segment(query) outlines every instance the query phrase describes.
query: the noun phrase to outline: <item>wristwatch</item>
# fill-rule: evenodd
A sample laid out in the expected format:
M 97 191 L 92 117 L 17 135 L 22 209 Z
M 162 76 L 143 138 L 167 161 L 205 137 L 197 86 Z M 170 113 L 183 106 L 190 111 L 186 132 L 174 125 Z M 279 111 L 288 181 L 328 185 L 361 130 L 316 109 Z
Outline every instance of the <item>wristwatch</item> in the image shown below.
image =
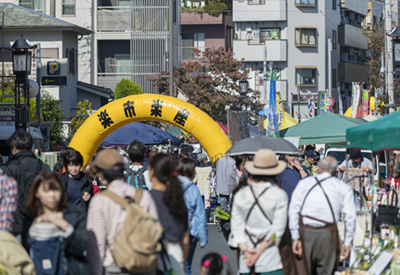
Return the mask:
M 292 242 L 299 241 L 301 240 L 298 238 L 296 239 L 292 239 Z
M 299 171 L 304 170 L 302 166 L 299 170 L 298 168 Z

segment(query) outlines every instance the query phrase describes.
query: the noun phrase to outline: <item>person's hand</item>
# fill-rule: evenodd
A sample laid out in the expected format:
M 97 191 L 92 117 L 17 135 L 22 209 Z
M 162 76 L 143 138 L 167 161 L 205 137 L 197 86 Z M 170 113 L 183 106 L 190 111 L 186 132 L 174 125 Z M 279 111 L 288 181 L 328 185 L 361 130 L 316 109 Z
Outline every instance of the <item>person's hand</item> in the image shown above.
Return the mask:
M 246 252 L 248 249 L 247 243 L 242 243 L 238 245 L 238 246 L 240 250 L 241 251 Z
M 262 252 L 262 250 L 258 247 L 259 248 L 254 248 L 250 250 L 246 251 L 246 253 L 245 262 L 248 267 L 250 267 L 254 265 L 258 259 Z
M 345 166 L 340 166 L 339 169 L 342 173 L 343 172 L 345 171 Z
M 293 243 L 292 247 L 293 251 L 293 253 L 301 257 L 303 253 L 302 244 L 300 240 L 295 240 Z
M 371 171 L 371 169 L 369 168 L 362 168 L 363 171 L 368 172 L 370 173 Z
M 82 200 L 88 201 L 91 197 L 91 196 L 88 192 L 84 192 L 84 194 L 82 198 L 84 199 Z
M 343 260 L 348 258 L 348 257 L 350 253 L 350 247 L 348 246 L 343 246 L 342 253 L 342 258 Z
M 295 159 L 293 163 L 294 167 L 295 167 L 299 170 L 303 169 L 302 168 L 301 164 L 296 158 L 296 161 Z
M 43 214 L 40 216 L 38 221 L 41 222 L 46 222 L 51 223 L 59 227 L 64 231 L 68 230 L 69 224 L 63 217 L 62 213 L 52 212 L 54 213 L 49 213 Z
M 199 246 L 200 248 L 204 248 L 206 246 L 202 246 L 200 243 Z
M 391 183 L 389 179 L 385 179 L 383 182 L 387 185 L 390 185 Z

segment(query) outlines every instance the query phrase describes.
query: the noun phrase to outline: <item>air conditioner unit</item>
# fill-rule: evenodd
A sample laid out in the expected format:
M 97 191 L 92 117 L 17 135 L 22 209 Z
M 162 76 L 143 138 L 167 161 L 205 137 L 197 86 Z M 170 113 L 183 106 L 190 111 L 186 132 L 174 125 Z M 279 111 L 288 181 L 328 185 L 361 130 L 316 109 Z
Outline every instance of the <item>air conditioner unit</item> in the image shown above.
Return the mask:
M 354 55 L 354 48 L 350 48 L 349 53 L 350 56 Z
M 351 20 L 354 20 L 355 18 L 355 13 L 351 12 L 350 12 L 349 16 Z
M 371 24 L 372 23 L 371 20 L 372 22 L 371 17 L 366 17 L 366 24 Z

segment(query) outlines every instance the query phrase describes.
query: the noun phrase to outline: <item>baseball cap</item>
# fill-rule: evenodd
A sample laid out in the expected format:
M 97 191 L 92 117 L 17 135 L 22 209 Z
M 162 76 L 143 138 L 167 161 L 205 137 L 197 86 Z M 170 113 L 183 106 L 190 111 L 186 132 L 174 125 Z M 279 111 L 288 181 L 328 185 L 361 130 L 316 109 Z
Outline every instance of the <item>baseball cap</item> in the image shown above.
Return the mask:
M 306 153 L 307 158 L 311 158 L 316 159 L 318 158 L 318 156 L 314 151 L 310 151 Z
M 96 167 L 97 167 L 104 170 L 115 170 L 115 168 L 117 164 L 122 164 L 123 166 L 123 157 L 119 154 L 117 150 L 113 149 L 103 149 L 97 154 L 95 159 L 92 164 Z

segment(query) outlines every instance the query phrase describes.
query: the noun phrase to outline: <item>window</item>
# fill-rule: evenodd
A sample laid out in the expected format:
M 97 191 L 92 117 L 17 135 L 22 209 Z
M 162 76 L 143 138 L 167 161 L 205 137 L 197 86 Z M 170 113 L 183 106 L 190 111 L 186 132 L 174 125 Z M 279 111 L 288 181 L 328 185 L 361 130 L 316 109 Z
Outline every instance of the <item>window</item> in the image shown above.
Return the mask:
M 336 35 L 336 30 L 332 30 L 332 49 L 336 49 L 337 40 Z
M 336 10 L 337 8 L 337 0 L 332 0 L 332 10 Z
M 336 77 L 337 79 L 336 70 L 337 69 L 332 69 L 332 88 L 336 88 L 337 86 L 337 82 Z
M 47 59 L 49 58 L 54 59 L 52 58 L 57 59 L 59 57 L 58 54 L 58 48 L 42 48 L 41 51 L 41 58 Z
M 62 0 L 62 15 L 75 15 L 75 0 Z
M 295 42 L 297 47 L 303 47 L 303 46 L 307 47 L 307 46 L 311 47 L 315 47 L 316 45 L 316 28 L 311 28 L 305 27 L 307 28 L 296 28 L 295 35 Z
M 188 33 L 186 34 L 182 34 L 182 58 L 185 59 L 191 59 L 195 58 L 193 51 L 194 47 L 202 51 L 206 50 L 205 49 L 205 34 L 203 33 Z
M 129 77 L 131 72 L 131 62 L 130 55 L 126 55 L 122 54 L 120 55 L 115 55 L 116 71 L 116 72 L 118 75 L 118 77 Z
M 280 29 L 276 29 L 270 28 L 272 29 L 266 29 L 254 30 L 247 35 L 248 39 L 248 44 L 251 45 L 265 45 L 265 40 L 280 40 Z
M 265 4 L 265 0 L 248 0 L 248 5 L 263 5 Z
M 177 0 L 173 1 L 173 6 L 172 4 L 173 10 L 173 23 L 176 23 L 177 21 L 177 1 L 175 1 Z
M 20 6 L 30 9 L 31 9 L 38 12 L 45 13 L 45 0 L 19 0 Z
M 310 6 L 315 7 L 316 5 L 316 0 L 295 0 L 295 5 L 298 6 Z
M 377 24 L 377 18 L 374 14 L 373 19 L 373 24 Z
M 312 86 L 316 86 L 316 74 L 317 70 L 316 67 L 296 67 L 296 86 L 307 86 L 311 87 Z
M 66 56 L 68 60 L 68 63 L 69 73 L 73 73 L 73 74 L 77 73 L 77 50 L 73 49 L 66 49 Z

